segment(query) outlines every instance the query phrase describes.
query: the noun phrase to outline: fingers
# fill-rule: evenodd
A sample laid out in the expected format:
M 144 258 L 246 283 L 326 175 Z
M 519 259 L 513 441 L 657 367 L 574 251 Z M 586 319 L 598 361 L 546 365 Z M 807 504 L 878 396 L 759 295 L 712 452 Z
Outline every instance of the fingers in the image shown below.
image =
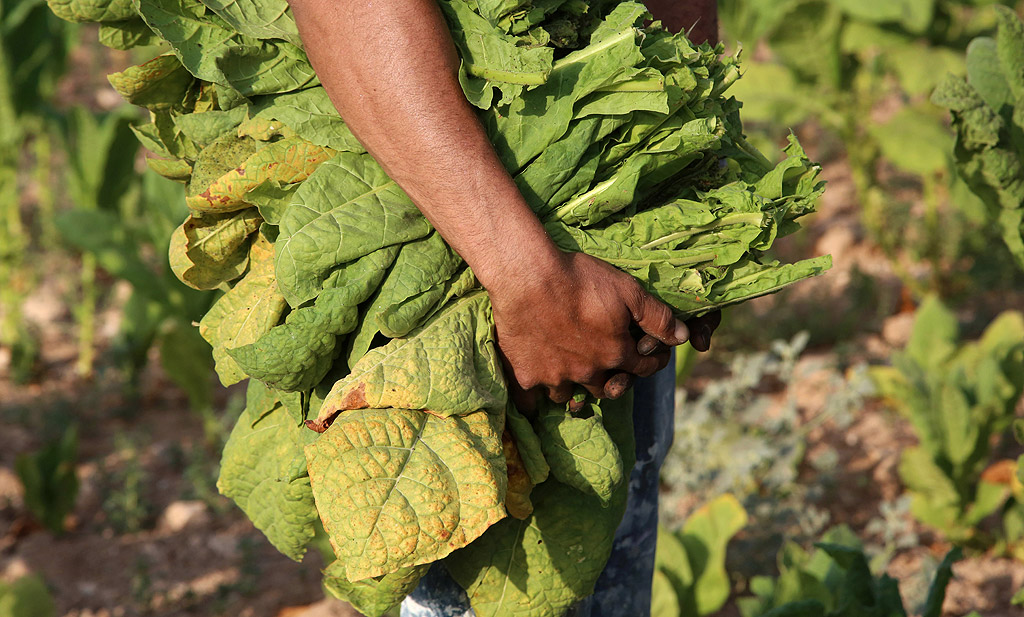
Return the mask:
M 574 391 L 573 383 L 564 383 L 557 386 L 549 387 L 547 390 L 549 399 L 556 404 L 565 404 L 573 397 Z
M 706 351 L 710 348 L 711 338 L 714 331 L 721 323 L 721 311 L 715 311 L 693 319 L 687 322 L 691 332 L 691 345 L 698 351 Z
M 603 389 L 603 398 L 616 399 L 624 395 L 633 384 L 635 380 L 635 375 L 624 372 L 620 372 L 611 376 L 606 382 Z
M 678 345 L 687 341 L 689 337 L 689 330 L 685 323 L 676 319 L 669 307 L 652 296 L 637 285 L 635 293 L 627 297 L 626 301 L 632 313 L 633 319 L 645 333 L 668 345 Z

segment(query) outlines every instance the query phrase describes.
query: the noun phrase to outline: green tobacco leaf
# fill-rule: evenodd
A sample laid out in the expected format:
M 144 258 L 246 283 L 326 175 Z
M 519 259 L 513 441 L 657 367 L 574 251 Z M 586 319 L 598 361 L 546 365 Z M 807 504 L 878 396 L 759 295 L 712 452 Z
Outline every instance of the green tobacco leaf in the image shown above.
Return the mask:
M 402 314 L 409 319 L 404 323 L 398 323 L 391 312 L 411 298 L 433 290 L 438 295 L 443 293 L 445 285 L 463 262 L 459 257 L 435 231 L 425 238 L 402 245 L 394 265 L 369 306 L 363 313 L 360 325 L 354 334 L 348 363 L 353 364 L 367 352 L 378 331 L 391 338 L 402 337 L 420 325 L 427 313 L 435 307 L 422 303 L 420 312 L 407 312 Z M 388 320 L 381 320 L 381 316 L 386 313 L 390 314 Z
M 250 236 L 258 230 L 262 221 L 254 208 L 224 215 L 207 215 L 200 218 L 191 216 L 172 234 L 169 251 L 170 264 L 176 276 L 187 285 L 196 289 L 214 289 L 241 276 L 247 267 L 249 250 L 248 243 Z
M 255 342 L 278 322 L 287 305 L 277 289 L 273 268 L 273 245 L 261 236 L 251 245 L 249 257 L 249 271 L 236 285 L 216 302 L 202 319 L 199 330 L 204 339 L 211 344 L 217 372 L 223 385 L 228 386 L 244 379 L 247 375 L 229 354 L 229 350 Z
M 191 178 L 193 168 L 187 161 L 174 159 L 162 159 L 147 157 L 145 162 L 149 168 L 158 174 L 170 180 L 183 183 L 187 183 Z
M 138 17 L 132 5 L 131 0 L 47 0 L 48 5 L 53 13 L 62 19 L 73 22 L 117 22 Z
M 680 606 L 680 601 L 671 582 L 666 574 L 661 570 L 656 569 L 652 578 L 651 607 L 651 617 L 681 617 Z
M 534 485 L 539 485 L 547 479 L 550 468 L 543 454 L 541 443 L 529 420 L 518 411 L 513 404 L 509 404 L 506 408 L 506 426 L 514 437 L 518 451 L 531 481 Z
M 939 172 L 947 168 L 948 153 L 952 151 L 952 140 L 942 121 L 920 109 L 905 107 L 884 124 L 870 126 L 870 132 L 878 142 L 884 155 L 896 166 L 908 172 L 925 175 Z
M 188 90 L 194 81 L 193 77 L 173 54 L 164 54 L 138 66 L 130 67 L 124 71 L 110 74 L 108 80 L 116 91 L 128 102 L 154 110 L 169 109 L 181 106 Z
M 366 151 L 338 115 L 324 88 L 318 86 L 294 92 L 268 97 L 257 104 L 255 118 L 271 118 L 281 121 L 301 137 L 315 144 L 338 151 L 361 153 Z
M 291 137 L 275 142 L 257 151 L 240 165 L 232 169 L 214 181 L 204 190 L 187 198 L 187 204 L 193 211 L 218 213 L 238 210 L 251 206 L 245 199 L 246 193 L 264 182 L 272 181 L 282 184 L 298 183 L 307 179 L 319 165 L 333 156 L 334 152 L 297 137 Z
M 995 6 L 998 22 L 998 29 L 996 41 L 998 59 L 1005 76 L 1007 84 L 1017 107 L 1024 106 L 1024 23 L 1011 8 L 1003 6 Z
M 222 18 L 233 28 L 244 35 L 259 39 L 281 39 L 301 47 L 301 42 L 295 22 L 289 10 L 288 3 L 284 0 L 273 1 L 259 0 L 201 0 L 204 4 Z
M 305 391 L 318 384 L 331 368 L 334 360 L 338 336 L 349 332 L 357 325 L 357 306 L 369 298 L 398 252 L 394 247 L 386 247 L 344 266 L 336 271 L 312 305 L 293 310 L 284 323 L 273 328 L 253 343 L 228 350 L 229 354 L 245 373 L 278 389 L 286 391 Z
M 496 105 L 506 105 L 522 93 L 525 86 L 537 86 L 545 83 L 552 67 L 553 49 L 549 47 L 527 47 L 517 45 L 517 38 L 505 34 L 474 11 L 470 3 L 465 0 L 447 0 L 441 4 L 447 18 L 454 41 L 459 50 L 461 59 L 460 80 L 471 103 L 485 110 L 491 106 L 495 88 L 501 92 L 501 98 Z
M 604 86 L 640 71 L 634 68 L 644 61 L 637 40 L 637 28 L 646 12 L 642 5 L 626 2 L 618 5 L 601 25 L 595 30 L 587 47 L 569 54 L 555 63 L 545 84 L 525 92 L 510 103 L 506 112 L 486 116 L 488 131 L 506 168 L 514 173 L 568 131 L 575 103 Z M 540 114 L 544 117 L 543 123 L 536 120 Z
M 264 385 L 254 380 L 249 385 L 246 408 L 229 436 L 222 455 L 218 489 L 237 504 L 278 550 L 292 559 L 300 561 L 314 536 L 316 513 L 303 447 L 312 442 L 316 434 L 296 423 Z M 269 401 L 270 410 L 264 409 Z
M 561 617 L 569 607 L 593 592 L 594 584 L 606 565 L 615 533 L 624 512 L 628 487 L 622 482 L 608 507 L 602 507 L 601 500 L 549 479 L 532 491 L 533 514 L 524 520 L 508 518 L 496 524 L 478 540 L 445 561 L 445 566 L 454 579 L 467 591 L 473 610 L 478 617 Z M 632 468 L 635 461 L 632 427 L 632 395 L 617 400 L 602 402 L 607 429 L 619 450 L 625 468 Z
M 295 194 L 293 203 L 280 220 L 280 234 L 277 244 L 277 273 L 279 284 L 291 306 L 297 306 L 315 297 L 329 271 L 337 265 L 348 262 L 381 248 L 418 239 L 430 233 L 430 225 L 403 191 L 391 180 L 370 156 L 343 152 L 323 164 L 306 180 Z
M 386 345 L 370 351 L 357 362 L 348 376 L 335 384 L 320 410 L 317 423 L 329 423 L 334 416 L 347 410 L 390 407 L 429 410 L 433 414 L 444 416 L 469 413 L 479 409 L 504 410 L 507 397 L 501 364 L 497 354 L 489 301 L 486 292 L 476 292 L 455 301 L 407 337 L 393 340 Z
M 261 149 L 268 147 L 266 143 L 247 137 L 240 137 L 233 131 L 227 131 L 200 151 L 194 167 L 193 177 L 188 186 L 187 201 L 206 190 L 212 183 L 239 166 Z
M 919 307 L 915 316 L 914 326 L 905 353 L 918 364 L 923 367 L 936 367 L 946 362 L 956 350 L 956 343 L 959 337 L 959 327 L 955 316 L 941 301 L 937 296 L 931 295 L 926 298 Z
M 244 199 L 257 207 L 261 216 L 267 224 L 276 226 L 285 212 L 292 202 L 292 199 L 300 184 L 289 184 L 283 185 L 274 181 L 267 181 L 252 188 L 245 193 Z
M 129 20 L 105 23 L 101 24 L 99 28 L 99 42 L 108 47 L 120 50 L 126 50 L 140 46 L 151 46 L 159 43 L 160 39 L 145 23 L 141 18 L 136 17 Z
M 562 483 L 598 497 L 604 506 L 608 504 L 624 478 L 622 462 L 615 444 L 603 425 L 600 407 L 592 404 L 593 415 L 587 418 L 575 417 L 568 414 L 563 406 L 547 405 L 538 417 L 537 428 L 544 455 L 550 467 L 552 475 Z
M 199 147 L 204 148 L 221 138 L 228 138 L 227 134 L 236 129 L 245 117 L 245 108 L 239 107 L 226 111 L 208 111 L 200 113 L 192 113 L 175 116 L 173 120 L 176 128 Z
M 340 561 L 334 561 L 324 571 L 323 585 L 332 595 L 349 603 L 357 610 L 368 617 L 382 617 L 392 609 L 396 608 L 407 595 L 415 589 L 419 581 L 429 568 L 429 564 L 399 569 L 380 578 L 369 578 L 354 582 L 348 581 L 344 564 Z
M 482 411 L 458 417 L 442 418 L 419 411 L 400 409 L 371 409 L 345 412 L 306 451 L 316 505 L 338 558 L 345 563 L 348 578 L 355 581 L 388 574 L 402 568 L 433 562 L 470 543 L 504 515 L 505 471 L 499 428 L 501 418 Z
M 56 613 L 55 603 L 44 580 L 38 574 L 27 574 L 10 582 L 0 581 L 0 617 L 54 617 Z
M 1009 103 L 1011 95 L 1008 84 L 999 64 L 995 39 L 985 37 L 978 37 L 970 42 L 967 49 L 966 65 L 968 82 L 978 93 L 989 107 L 996 111 L 1000 110 L 1004 104 Z
M 725 494 L 698 509 L 687 519 L 682 531 L 682 542 L 685 547 L 695 577 L 693 592 L 696 615 L 709 615 L 719 610 L 729 598 L 731 583 L 725 567 L 726 549 L 729 540 L 746 526 L 748 518 L 745 510 L 736 498 L 730 494 Z
M 671 586 L 673 592 L 672 596 L 677 601 L 676 611 L 688 615 L 697 615 L 693 588 L 694 578 L 686 548 L 677 534 L 659 526 L 657 537 L 655 560 L 655 568 L 666 580 Z
M 250 96 L 287 92 L 317 83 L 316 77 L 301 49 L 291 43 L 262 41 L 243 35 L 220 25 L 206 15 L 206 9 L 203 5 L 182 0 L 135 0 L 139 12 L 148 25 L 170 43 L 186 68 L 199 79 L 215 83 L 226 89 L 221 92 L 228 96 L 233 90 L 237 95 Z M 222 100 L 222 108 L 233 107 Z

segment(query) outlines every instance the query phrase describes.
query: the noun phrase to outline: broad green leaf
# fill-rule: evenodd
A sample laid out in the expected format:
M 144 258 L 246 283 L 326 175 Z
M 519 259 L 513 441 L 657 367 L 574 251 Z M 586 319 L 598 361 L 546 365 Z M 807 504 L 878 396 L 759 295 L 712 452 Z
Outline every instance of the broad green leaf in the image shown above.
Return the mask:
M 146 157 L 146 163 L 149 168 L 158 174 L 166 178 L 177 182 L 186 183 L 191 179 L 193 168 L 187 161 L 174 159 L 165 159 Z
M 202 0 L 204 4 L 222 18 L 235 30 L 247 36 L 259 39 L 280 39 L 301 47 L 297 29 L 294 19 L 291 15 L 288 4 L 285 0 L 270 1 L 262 0 Z
M 27 574 L 9 582 L 0 580 L 0 617 L 54 617 L 56 613 L 55 603 L 44 580 L 38 574 Z
M 970 42 L 967 49 L 966 65 L 968 82 L 980 95 L 987 105 L 997 112 L 1012 99 L 1006 76 L 1001 69 L 995 40 L 987 37 L 978 37 Z
M 655 558 L 655 571 L 662 575 L 671 586 L 673 591 L 673 597 L 677 603 L 677 611 L 686 614 L 697 615 L 693 588 L 694 578 L 686 548 L 680 539 L 678 535 L 666 529 L 659 527 L 658 531 Z
M 292 306 L 297 306 L 315 297 L 329 271 L 337 265 L 348 262 L 381 248 L 414 240 L 425 236 L 431 230 L 430 225 L 406 195 L 369 156 L 344 152 L 320 165 L 295 194 L 293 203 L 281 219 L 276 264 L 279 285 Z
M 229 349 L 228 353 L 245 373 L 278 389 L 291 392 L 308 390 L 320 382 L 333 365 L 339 335 L 349 333 L 357 324 L 357 306 L 368 298 L 379 282 L 398 251 L 392 247 L 385 247 L 338 269 L 329 279 L 323 290 L 312 305 L 292 310 L 284 323 L 274 327 L 250 344 Z
M 268 225 L 278 225 L 282 216 L 292 202 L 292 198 L 301 184 L 281 184 L 273 180 L 269 180 L 249 189 L 244 196 L 245 201 L 256 206 L 261 216 Z
M 534 512 L 527 520 L 506 519 L 497 523 L 479 539 L 446 560 L 445 565 L 452 576 L 467 592 L 474 612 L 479 617 L 561 617 L 569 607 L 593 592 L 595 582 L 604 568 L 611 550 L 615 531 L 621 521 L 628 490 L 625 482 L 621 484 L 609 506 L 603 508 L 599 500 L 549 478 L 532 492 Z M 632 468 L 634 453 L 632 430 L 632 396 L 628 395 L 621 399 L 602 402 L 606 426 L 620 452 L 625 468 Z
M 544 84 L 552 67 L 553 49 L 549 47 L 526 47 L 517 45 L 516 37 L 506 35 L 474 11 L 471 3 L 465 0 L 446 0 L 440 4 L 445 12 L 454 41 L 459 50 L 461 59 L 460 80 L 471 103 L 483 109 L 491 107 L 495 89 L 499 90 L 501 97 L 495 105 L 507 105 L 523 92 L 525 86 L 536 86 Z
M 303 450 L 317 435 L 295 422 L 262 384 L 254 380 L 249 383 L 248 399 L 252 400 L 261 389 L 272 401 L 270 410 L 262 409 L 260 405 L 248 405 L 229 436 L 222 455 L 218 489 L 237 504 L 278 550 L 292 559 L 300 561 L 314 536 L 316 513 Z
M 680 603 L 672 583 L 664 572 L 656 569 L 654 573 L 652 581 L 651 604 L 651 617 L 681 617 L 680 607 Z
M 233 130 L 224 133 L 207 146 L 202 149 L 194 165 L 193 176 L 188 186 L 187 202 L 204 191 L 213 183 L 226 174 L 240 166 L 250 157 L 268 145 L 252 138 L 237 136 Z
M 367 353 L 353 366 L 350 374 L 335 384 L 320 411 L 317 421 L 322 424 L 346 410 L 389 407 L 427 410 L 439 416 L 470 413 L 479 409 L 504 410 L 507 397 L 501 364 L 497 354 L 490 304 L 486 293 L 481 291 L 466 296 L 453 302 L 430 320 L 406 337 L 394 340 Z
M 366 151 L 338 115 L 324 88 L 318 86 L 294 92 L 267 97 L 255 105 L 257 118 L 271 118 L 281 121 L 301 137 L 317 145 L 339 151 L 362 153 Z
M 137 17 L 135 10 L 132 5 L 131 0 L 47 0 L 48 5 L 55 15 L 65 20 L 73 22 L 117 22 Z
M 1024 23 L 1018 15 L 1010 7 L 997 6 L 998 30 L 996 40 L 996 51 L 1000 66 L 1004 73 L 1007 84 L 1017 107 L 1024 106 Z
M 415 589 L 420 579 L 430 566 L 424 565 L 401 568 L 378 579 L 370 578 L 354 582 L 348 580 L 344 564 L 340 561 L 334 561 L 324 571 L 324 587 L 334 596 L 347 602 L 364 615 L 371 617 L 382 617 L 398 606 L 405 597 Z
M 204 339 L 211 344 L 217 372 L 223 385 L 228 386 L 244 379 L 247 375 L 229 354 L 228 350 L 255 342 L 278 322 L 287 305 L 284 299 L 277 290 L 273 269 L 273 247 L 262 235 L 252 243 L 249 256 L 249 269 L 246 275 L 211 307 L 200 323 L 199 330 Z
M 878 142 L 883 154 L 895 165 L 905 171 L 924 175 L 943 171 L 947 166 L 948 152 L 952 151 L 952 142 L 947 130 L 941 121 L 920 109 L 907 107 L 899 111 L 886 123 L 869 127 L 871 134 Z
M 537 425 L 542 450 L 553 476 L 559 481 L 580 491 L 597 496 L 605 506 L 611 501 L 617 487 L 623 482 L 624 473 L 623 466 L 614 442 L 604 427 L 599 406 L 592 405 L 593 415 L 587 418 L 577 417 L 568 414 L 564 406 L 547 405 L 539 414 Z
M 573 108 L 577 101 L 628 74 L 639 73 L 635 67 L 645 60 L 637 43 L 638 32 L 636 28 L 646 11 L 641 5 L 627 2 L 617 6 L 592 36 L 589 45 L 564 57 L 554 64 L 545 84 L 525 92 L 509 104 L 507 112 L 487 116 L 488 131 L 506 168 L 512 171 L 518 170 L 566 132 L 573 117 Z M 545 122 L 536 122 L 537 115 L 545 116 Z
M 99 29 L 99 40 L 101 44 L 114 49 L 125 50 L 140 46 L 148 46 L 157 45 L 160 41 L 159 37 L 149 28 L 141 18 L 136 17 L 123 21 L 101 23 Z
M 729 597 L 731 582 L 725 568 L 726 547 L 730 539 L 747 525 L 747 514 L 737 499 L 730 494 L 725 494 L 698 509 L 687 519 L 682 531 L 682 542 L 685 547 L 694 575 L 694 598 L 697 615 L 709 615 L 719 610 Z
M 106 77 L 123 98 L 131 103 L 152 109 L 169 109 L 181 105 L 189 88 L 196 78 L 189 74 L 173 54 L 166 53 L 134 67 L 130 67 L 119 73 L 114 73 Z
M 258 230 L 262 221 L 254 208 L 221 215 L 190 216 L 172 235 L 169 252 L 170 264 L 176 276 L 187 285 L 196 289 L 215 289 L 223 283 L 232 281 L 243 274 L 248 264 L 248 243 L 250 236 Z
M 245 109 L 240 107 L 225 111 L 213 111 L 185 114 L 174 117 L 174 124 L 177 129 L 199 147 L 204 148 L 221 138 L 233 137 L 225 135 L 230 131 L 234 131 L 245 117 Z
M 316 441 L 306 448 L 310 477 L 318 510 L 338 558 L 345 563 L 347 578 L 356 581 L 388 574 L 403 568 L 433 562 L 477 539 L 487 528 L 504 517 L 504 461 L 497 424 L 501 418 L 481 411 L 462 416 L 443 418 L 419 411 L 402 409 L 368 409 L 343 412 Z
M 170 43 L 184 66 L 198 78 L 228 88 L 222 92 L 229 95 L 231 90 L 242 96 L 286 92 L 317 84 L 317 79 L 302 50 L 291 43 L 262 41 L 235 32 L 222 22 L 216 22 L 207 15 L 205 6 L 183 0 L 135 0 L 137 9 L 149 27 Z M 222 108 L 233 106 L 222 104 Z
M 948 360 L 955 351 L 955 345 L 959 335 L 959 327 L 955 316 L 941 301 L 937 296 L 929 296 L 920 305 L 915 316 L 914 326 L 905 353 L 922 367 L 936 367 Z
M 447 244 L 436 231 L 424 238 L 402 245 L 394 265 L 370 304 L 362 313 L 361 322 L 354 335 L 348 357 L 350 364 L 355 364 L 369 349 L 372 341 L 379 331 L 391 338 L 402 337 L 420 325 L 422 320 L 434 307 L 427 303 L 421 303 L 419 313 L 408 312 L 406 323 L 398 323 L 390 311 L 416 296 L 433 291 L 439 300 L 447 282 L 454 276 L 462 260 Z M 387 312 L 392 318 L 385 320 L 380 317 Z
M 193 211 L 218 213 L 229 212 L 250 207 L 245 198 L 247 192 L 265 182 L 274 181 L 283 184 L 299 183 L 307 179 L 319 165 L 333 156 L 334 152 L 296 137 L 279 140 L 257 151 L 240 165 L 229 171 L 213 182 L 204 191 L 187 197 L 187 204 Z

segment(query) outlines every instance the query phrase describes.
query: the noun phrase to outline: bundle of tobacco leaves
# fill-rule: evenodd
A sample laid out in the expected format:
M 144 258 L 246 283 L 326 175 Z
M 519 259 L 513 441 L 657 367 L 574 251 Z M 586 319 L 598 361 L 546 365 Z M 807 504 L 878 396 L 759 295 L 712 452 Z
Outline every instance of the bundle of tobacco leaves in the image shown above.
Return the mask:
M 465 264 L 353 136 L 334 109 L 306 58 L 285 0 L 49 0 L 58 16 L 101 23 L 100 40 L 117 48 L 160 43 L 165 51 L 148 62 L 109 77 L 124 98 L 149 110 L 151 122 L 135 127 L 156 172 L 185 183 L 191 215 L 174 234 L 170 259 L 179 278 L 192 287 L 225 291 L 200 324 L 224 385 L 250 378 L 247 405 L 225 448 L 219 485 L 283 553 L 300 560 L 321 521 L 337 558 L 325 571 L 326 586 L 368 615 L 380 615 L 401 601 L 431 564 L 442 560 L 480 615 L 558 616 L 591 591 L 606 561 L 625 503 L 633 452 L 630 401 L 590 402 L 582 415 L 551 407 L 527 419 L 510 404 L 496 348 L 489 299 Z M 784 265 L 763 257 L 776 238 L 792 232 L 822 190 L 817 169 L 793 140 L 782 163 L 772 166 L 742 138 L 738 102 L 723 95 L 739 74 L 735 60 L 666 31 L 638 3 L 567 0 L 440 0 L 462 59 L 461 82 L 509 173 L 560 248 L 597 256 L 631 274 L 684 319 L 770 292 L 828 269 L 828 257 Z
M 997 5 L 998 31 L 994 38 L 980 37 L 973 40 L 968 47 L 966 79 L 950 75 L 936 90 L 932 98 L 935 103 L 951 110 L 957 137 L 955 154 L 958 170 L 972 190 L 987 204 L 991 218 L 1020 267 L 1024 268 L 1024 24 L 1011 9 Z

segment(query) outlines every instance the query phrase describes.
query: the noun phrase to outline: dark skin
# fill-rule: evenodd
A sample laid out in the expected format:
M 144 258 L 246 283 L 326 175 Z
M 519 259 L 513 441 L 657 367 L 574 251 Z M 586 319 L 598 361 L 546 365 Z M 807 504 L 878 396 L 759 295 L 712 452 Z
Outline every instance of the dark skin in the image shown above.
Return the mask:
M 498 341 L 516 403 L 529 408 L 539 392 L 562 404 L 570 399 L 577 383 L 596 397 L 621 397 L 636 376 L 648 376 L 667 365 L 670 347 L 690 340 L 695 349 L 707 350 L 718 313 L 685 324 L 674 317 L 670 308 L 646 292 L 635 279 L 602 261 L 581 253 L 564 253 L 554 245 L 499 160 L 457 80 L 459 59 L 435 0 L 290 0 L 309 59 L 338 111 L 360 141 L 409 196 L 447 242 L 465 259 L 490 296 Z M 692 15 L 667 12 L 665 25 L 686 27 Z M 629 332 L 632 326 L 644 332 L 639 341 Z M 647 3 L 656 12 L 659 4 L 676 5 L 663 1 Z

